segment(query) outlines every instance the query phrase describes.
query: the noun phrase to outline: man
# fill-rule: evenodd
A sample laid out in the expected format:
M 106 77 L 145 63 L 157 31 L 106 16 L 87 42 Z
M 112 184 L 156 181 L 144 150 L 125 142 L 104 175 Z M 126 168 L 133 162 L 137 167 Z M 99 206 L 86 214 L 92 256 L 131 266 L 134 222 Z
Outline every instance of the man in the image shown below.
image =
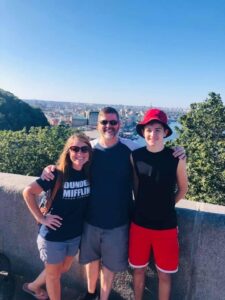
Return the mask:
M 123 271 L 127 269 L 128 226 L 132 207 L 132 166 L 130 162 L 130 156 L 131 152 L 130 148 L 134 149 L 135 144 L 126 140 L 130 147 L 122 143 L 118 137 L 118 133 L 120 128 L 120 122 L 118 113 L 114 108 L 106 107 L 99 112 L 97 129 L 99 133 L 99 139 L 93 142 L 93 158 L 92 171 L 91 194 L 90 203 L 87 214 L 87 222 L 84 229 L 81 245 L 80 254 L 80 263 L 86 264 L 88 291 L 87 295 L 83 299 L 96 299 L 96 283 L 100 274 L 100 296 L 101 300 L 107 300 L 110 293 L 115 272 Z
M 99 133 L 99 139 L 92 141 L 93 151 L 93 158 L 91 180 L 91 193 L 87 215 L 87 221 L 85 226 L 81 244 L 80 255 L 80 262 L 85 265 L 87 276 L 87 284 L 88 290 L 82 300 L 87 300 L 98 299 L 96 288 L 98 278 L 100 277 L 100 300 L 107 300 L 110 293 L 115 273 L 127 269 L 128 235 L 128 227 L 133 204 L 132 197 L 132 166 L 130 160 L 131 151 L 139 147 L 137 144 L 129 140 L 119 138 L 118 133 L 121 125 L 118 113 L 113 107 L 105 107 L 99 112 L 97 128 Z M 179 157 L 183 157 L 184 153 L 183 149 L 179 149 L 176 153 Z M 49 179 L 53 178 L 50 175 Z
M 171 274 L 177 272 L 178 266 L 179 250 L 177 232 L 177 221 L 176 217 L 175 204 L 184 197 L 187 191 L 187 183 L 186 164 L 185 160 L 180 160 L 172 155 L 172 149 L 168 148 L 164 146 L 164 138 L 172 134 L 172 130 L 167 123 L 167 117 L 165 113 L 158 109 L 150 109 L 146 112 L 142 121 L 138 124 L 136 128 L 139 135 L 145 138 L 146 146 L 133 151 L 132 156 L 136 176 L 135 203 L 134 212 L 130 229 L 129 248 L 129 263 L 134 269 L 134 288 L 135 300 L 141 300 L 143 294 L 145 278 L 145 273 L 150 257 L 151 252 L 153 251 L 159 280 L 159 300 L 169 300 L 171 287 Z

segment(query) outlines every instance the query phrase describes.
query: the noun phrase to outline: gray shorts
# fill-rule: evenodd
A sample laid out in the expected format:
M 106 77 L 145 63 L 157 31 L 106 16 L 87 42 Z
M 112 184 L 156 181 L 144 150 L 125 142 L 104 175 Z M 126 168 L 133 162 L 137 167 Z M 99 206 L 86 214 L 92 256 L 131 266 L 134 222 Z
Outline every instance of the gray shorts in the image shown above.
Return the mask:
M 103 266 L 113 272 L 118 272 L 126 270 L 128 265 L 128 225 L 124 225 L 113 229 L 103 229 L 91 225 L 86 223 L 82 234 L 80 251 L 79 260 L 81 264 L 86 264 L 96 260 L 101 260 Z
M 41 260 L 45 263 L 52 264 L 57 264 L 63 262 L 66 257 L 69 256 L 74 256 L 77 254 L 80 244 L 81 237 L 79 236 L 75 238 L 61 242 L 48 241 L 39 235 L 38 235 L 37 239 L 37 243 L 40 254 L 40 256 Z

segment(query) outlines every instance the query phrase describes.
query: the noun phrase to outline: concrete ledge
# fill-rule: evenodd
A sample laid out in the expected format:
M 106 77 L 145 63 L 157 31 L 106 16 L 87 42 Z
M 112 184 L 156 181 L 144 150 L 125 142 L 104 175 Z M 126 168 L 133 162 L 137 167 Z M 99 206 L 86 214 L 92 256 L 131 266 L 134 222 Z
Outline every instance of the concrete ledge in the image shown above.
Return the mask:
M 182 200 L 177 207 L 179 227 L 180 255 L 180 265 L 179 272 L 173 276 L 173 281 L 172 300 L 225 300 L 225 252 L 224 248 L 225 242 L 225 207 L 190 201 Z M 25 186 L 36 178 L 13 174 L 0 173 L 0 251 L 6 254 L 11 259 L 13 271 L 18 274 L 30 279 L 34 278 L 43 267 L 40 261 L 36 244 L 37 225 L 30 214 L 22 198 L 21 192 Z M 109 299 L 133 299 L 132 280 L 132 272 L 129 268 L 128 272 L 121 273 L 116 276 L 113 293 Z M 64 284 L 79 291 L 83 290 L 85 285 L 84 269 L 75 261 L 71 270 L 64 278 Z M 156 272 L 153 262 L 147 272 L 145 294 L 144 299 L 157 299 L 157 279 Z
M 177 205 L 176 207 L 179 208 L 188 209 L 197 211 L 202 212 L 206 212 L 220 214 L 224 214 L 225 216 L 225 206 L 223 206 L 211 204 L 206 203 L 202 202 L 197 202 L 185 200 L 181 200 Z

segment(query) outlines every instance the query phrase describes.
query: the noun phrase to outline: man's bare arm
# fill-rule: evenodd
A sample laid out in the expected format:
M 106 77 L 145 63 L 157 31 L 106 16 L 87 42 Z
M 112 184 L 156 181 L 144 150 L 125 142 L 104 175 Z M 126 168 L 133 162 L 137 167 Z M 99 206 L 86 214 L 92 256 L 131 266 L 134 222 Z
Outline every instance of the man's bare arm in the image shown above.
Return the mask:
M 53 172 L 55 171 L 56 167 L 55 165 L 49 165 L 43 169 L 41 176 L 40 176 L 42 180 L 44 180 L 49 181 L 54 179 L 54 175 Z
M 185 159 L 186 157 L 185 149 L 184 148 L 180 146 L 175 146 L 177 147 L 172 147 L 173 151 L 174 151 L 173 154 L 174 157 L 178 157 L 180 159 Z

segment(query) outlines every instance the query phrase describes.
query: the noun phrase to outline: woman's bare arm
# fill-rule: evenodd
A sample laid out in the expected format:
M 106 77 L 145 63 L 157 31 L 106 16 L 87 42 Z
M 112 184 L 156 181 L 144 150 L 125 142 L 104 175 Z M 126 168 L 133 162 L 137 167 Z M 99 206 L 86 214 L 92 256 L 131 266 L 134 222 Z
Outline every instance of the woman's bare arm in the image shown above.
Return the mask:
M 55 230 L 62 225 L 61 224 L 60 220 L 63 220 L 60 216 L 48 214 L 45 216 L 42 214 L 37 203 L 36 198 L 43 190 L 38 184 L 35 180 L 34 182 L 29 185 L 24 189 L 23 194 L 24 199 L 31 213 L 34 217 L 37 222 L 45 225 L 54 230 Z

